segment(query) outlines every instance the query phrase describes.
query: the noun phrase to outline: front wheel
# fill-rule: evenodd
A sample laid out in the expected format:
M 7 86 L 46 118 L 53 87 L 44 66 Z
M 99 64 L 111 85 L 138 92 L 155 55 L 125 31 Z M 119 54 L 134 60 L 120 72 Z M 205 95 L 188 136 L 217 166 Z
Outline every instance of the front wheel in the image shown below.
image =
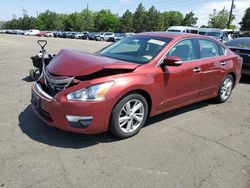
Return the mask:
M 230 96 L 231 95 L 234 83 L 234 79 L 231 75 L 227 75 L 222 82 L 222 83 L 218 92 L 218 94 L 216 98 L 217 102 L 222 103 L 227 101 Z
M 115 136 L 122 139 L 127 138 L 133 136 L 138 133 L 143 125 L 144 125 L 147 118 L 148 112 L 148 105 L 146 100 L 142 95 L 135 93 L 126 96 L 117 103 L 112 112 L 110 122 L 110 130 L 114 135 Z

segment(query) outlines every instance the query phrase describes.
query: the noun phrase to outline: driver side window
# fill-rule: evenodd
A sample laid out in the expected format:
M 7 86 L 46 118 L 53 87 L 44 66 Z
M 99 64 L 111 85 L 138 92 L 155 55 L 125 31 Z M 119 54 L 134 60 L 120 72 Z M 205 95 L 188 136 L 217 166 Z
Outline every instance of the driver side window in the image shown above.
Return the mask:
M 176 56 L 182 59 L 182 61 L 188 61 L 192 60 L 197 59 L 197 55 L 196 51 L 195 42 L 191 39 L 187 39 L 179 42 L 174 46 L 171 48 L 167 55 L 168 56 Z

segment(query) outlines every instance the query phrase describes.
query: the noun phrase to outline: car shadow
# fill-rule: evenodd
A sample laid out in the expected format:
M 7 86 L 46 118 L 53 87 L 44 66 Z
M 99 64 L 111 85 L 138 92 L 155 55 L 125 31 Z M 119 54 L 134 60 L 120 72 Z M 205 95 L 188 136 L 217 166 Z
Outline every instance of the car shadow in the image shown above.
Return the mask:
M 33 140 L 52 146 L 67 148 L 79 149 L 96 145 L 100 143 L 106 143 L 120 141 L 112 135 L 108 133 L 101 134 L 95 135 L 87 135 L 75 133 L 66 132 L 59 129 L 48 126 L 43 122 L 34 114 L 30 105 L 29 105 L 20 113 L 18 117 L 19 121 L 19 126 L 24 133 Z M 211 100 L 207 100 L 174 110 L 152 117 L 148 119 L 145 126 L 149 126 L 172 117 L 182 114 L 186 112 L 202 108 L 211 104 L 215 104 Z
M 207 101 L 203 101 L 196 103 L 183 107 L 173 110 L 163 113 L 160 114 L 152 117 L 148 119 L 145 126 L 150 126 L 148 125 L 154 124 L 161 121 L 171 118 L 175 116 L 177 116 L 187 112 L 202 108 L 210 105 L 217 104 L 212 100 L 205 100 Z
M 242 75 L 241 80 L 240 78 L 240 83 L 245 84 L 250 84 L 250 77 L 245 75 Z
M 19 126 L 21 129 L 23 133 L 24 133 L 33 140 L 49 145 L 58 147 L 79 149 L 99 144 L 100 143 L 104 143 L 113 142 L 117 140 L 119 140 L 109 134 L 108 133 L 96 135 L 87 135 L 75 133 L 68 132 L 55 128 L 47 126 L 47 125 L 34 114 L 30 105 L 29 105 L 19 114 L 18 118 L 19 122 Z

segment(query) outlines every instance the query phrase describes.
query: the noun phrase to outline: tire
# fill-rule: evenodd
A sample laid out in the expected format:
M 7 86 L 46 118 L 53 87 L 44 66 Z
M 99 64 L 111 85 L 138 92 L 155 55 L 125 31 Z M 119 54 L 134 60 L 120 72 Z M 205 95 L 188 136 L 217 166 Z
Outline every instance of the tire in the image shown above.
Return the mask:
M 117 103 L 112 111 L 111 116 L 110 122 L 109 129 L 114 136 L 123 139 L 131 137 L 137 134 L 143 126 L 145 123 L 147 118 L 148 112 L 148 105 L 146 99 L 141 95 L 137 93 L 133 93 L 126 96 L 125 96 Z
M 231 95 L 234 84 L 234 79 L 232 75 L 227 75 L 223 80 L 220 86 L 217 97 L 216 96 L 216 101 L 219 103 L 223 103 L 227 101 L 230 96 Z
M 32 81 L 33 80 L 34 82 L 35 78 L 35 73 L 34 69 L 30 69 L 29 74 L 29 75 Z

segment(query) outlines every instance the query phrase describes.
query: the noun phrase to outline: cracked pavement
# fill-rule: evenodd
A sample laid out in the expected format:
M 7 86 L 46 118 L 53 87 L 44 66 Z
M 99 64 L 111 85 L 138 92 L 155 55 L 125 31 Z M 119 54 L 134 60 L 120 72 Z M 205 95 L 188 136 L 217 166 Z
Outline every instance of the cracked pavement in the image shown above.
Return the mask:
M 198 103 L 150 118 L 139 134 L 132 138 L 124 140 L 118 140 L 108 134 L 94 135 L 83 135 L 64 132 L 47 126 L 34 115 L 29 105 L 30 97 L 30 88 L 32 84 L 27 77 L 32 66 L 30 57 L 38 52 L 39 48 L 35 41 L 42 38 L 7 35 L 0 35 L 0 117 L 1 121 L 0 128 L 0 187 L 42 187 L 106 187 L 110 188 L 125 187 L 140 187 L 144 188 L 161 187 L 172 187 L 185 188 L 189 187 L 202 188 L 210 187 L 227 188 L 250 188 L 250 78 L 243 77 L 241 83 L 236 86 L 229 101 L 223 104 L 217 104 L 210 100 Z M 92 41 L 59 39 L 48 38 L 47 52 L 56 53 L 62 48 L 70 48 L 88 52 L 95 52 L 110 43 Z

